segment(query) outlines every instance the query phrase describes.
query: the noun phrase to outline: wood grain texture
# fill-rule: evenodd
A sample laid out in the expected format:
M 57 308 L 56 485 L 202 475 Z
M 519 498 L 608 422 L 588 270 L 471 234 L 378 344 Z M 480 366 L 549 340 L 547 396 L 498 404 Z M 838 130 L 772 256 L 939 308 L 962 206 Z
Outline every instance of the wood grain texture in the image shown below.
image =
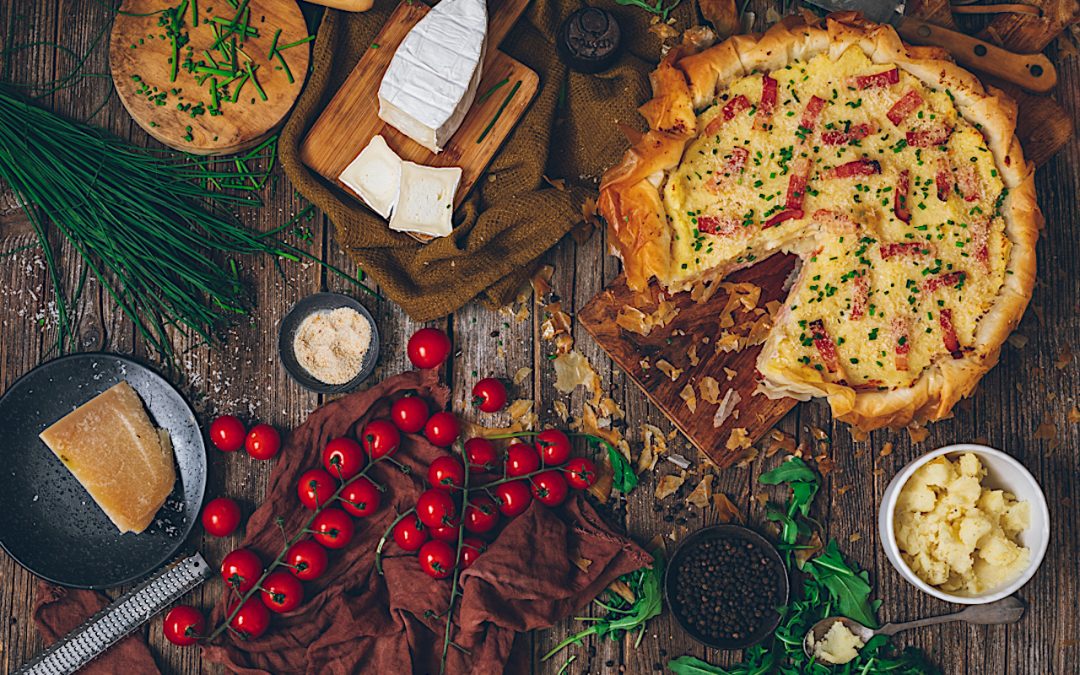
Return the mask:
M 403 159 L 426 165 L 440 167 L 458 166 L 463 170 L 453 204 L 458 205 L 472 188 L 530 103 L 540 84 L 536 73 L 495 48 L 528 4 L 528 0 L 505 0 L 493 4 L 489 16 L 489 41 L 476 100 L 457 131 L 442 151 L 437 155 L 379 119 L 378 89 L 395 51 L 410 30 L 430 10 L 421 2 L 402 2 L 388 20 L 367 51 L 309 131 L 300 148 L 301 161 L 355 198 L 361 199 L 338 179 L 342 171 L 367 145 L 374 136 L 381 134 L 393 150 Z M 520 82 L 517 91 L 508 99 L 513 89 Z
M 648 314 L 655 308 L 653 303 L 646 307 L 620 276 L 586 305 L 578 315 L 578 320 L 622 370 L 640 386 L 651 402 L 662 410 L 691 442 L 721 468 L 730 466 L 746 455 L 746 448 L 727 448 L 728 440 L 735 428 L 744 429 L 750 443 L 755 443 L 797 403 L 791 399 L 770 399 L 756 392 L 758 384 L 756 364 L 762 346 L 751 346 L 738 351 L 719 351 L 715 340 L 721 335 L 720 318 L 729 300 L 729 293 L 720 289 L 706 302 L 695 302 L 688 293 L 680 293 L 671 298 L 679 313 L 665 326 L 652 329 L 646 337 L 616 325 L 617 315 L 627 306 L 636 307 Z M 777 255 L 727 277 L 730 283 L 751 283 L 762 289 L 757 307 L 785 299 L 784 283 L 795 264 L 795 256 Z M 718 382 L 721 400 L 729 389 L 737 394 L 739 402 L 720 426 L 713 426 L 718 405 L 702 399 L 701 379 L 709 376 Z M 692 411 L 680 393 L 690 384 L 696 389 L 696 407 Z M 673 380 L 656 366 L 662 359 L 671 364 L 682 373 Z M 743 308 L 736 313 L 735 323 L 752 323 L 757 318 Z M 695 366 L 688 355 L 692 349 L 700 360 Z M 658 292 L 654 284 L 649 290 L 650 297 Z
M 844 425 L 835 424 L 822 402 L 797 405 L 778 425 L 815 453 L 831 456 L 836 468 L 826 476 L 813 513 L 849 557 L 869 571 L 886 620 L 901 620 L 954 609 L 909 587 L 883 557 L 873 522 L 884 486 L 903 465 L 924 452 L 947 443 L 980 439 L 1011 452 L 1028 466 L 1043 487 L 1051 510 L 1052 538 L 1043 568 L 1019 594 L 1031 604 L 1024 621 L 1008 627 L 939 626 L 898 636 L 897 644 L 921 647 L 949 675 L 1072 675 L 1080 658 L 1080 500 L 1080 426 L 1067 418 L 1080 393 L 1080 361 L 1065 356 L 1080 346 L 1080 142 L 1074 139 L 1037 171 L 1038 198 L 1048 223 L 1038 247 L 1039 282 L 1031 308 L 1017 331 L 1028 343 L 1004 346 L 1000 364 L 984 377 L 974 400 L 957 407 L 955 418 L 930 426 L 928 439 L 914 444 L 906 434 L 881 431 L 855 443 Z M 169 378 L 195 401 L 202 424 L 219 412 L 235 412 L 289 429 L 325 399 L 301 390 L 283 374 L 274 355 L 277 324 L 295 300 L 318 290 L 356 291 L 315 265 L 284 264 L 282 277 L 269 259 L 242 259 L 242 272 L 255 288 L 259 311 L 231 331 L 225 348 L 215 351 L 185 343 L 184 367 Z M 530 303 L 523 321 L 472 304 L 436 324 L 450 330 L 460 351 L 445 371 L 457 405 L 479 374 L 511 377 L 524 366 L 533 373 L 512 395 L 533 400 L 542 425 L 562 425 L 555 403 L 566 402 L 572 415 L 580 415 L 583 391 L 565 397 L 554 388 L 551 343 L 540 338 L 543 309 Z M 9 0 L 0 3 L 0 79 L 41 83 L 69 73 L 75 60 L 42 44 L 12 53 L 7 49 L 42 41 L 59 41 L 80 55 L 89 51 L 86 72 L 106 73 L 109 55 L 94 35 L 108 30 L 111 12 L 97 0 Z M 735 664 L 742 655 L 706 649 L 690 640 L 666 612 L 650 622 L 637 648 L 634 635 L 617 641 L 593 637 L 544 663 L 538 657 L 585 623 L 568 620 L 548 630 L 520 636 L 510 674 L 556 675 L 572 656 L 567 674 L 640 675 L 661 672 L 669 659 L 690 653 L 716 664 Z M 39 251 L 30 248 L 0 259 L 0 390 L 48 357 L 55 334 L 54 301 Z M 670 511 L 683 500 L 676 496 L 657 503 L 652 494 L 661 476 L 678 470 L 663 460 L 627 499 L 605 509 L 610 521 L 644 544 L 658 536 L 669 545 L 716 517 L 715 509 Z M 568 311 L 580 310 L 621 272 L 601 232 L 580 246 L 568 237 L 544 258 L 556 268 L 552 283 Z M 0 672 L 9 672 L 43 648 L 30 616 L 35 578 L 0 552 Z M 670 432 L 675 428 L 618 364 L 612 362 L 575 317 L 576 347 L 592 361 L 607 391 L 625 411 L 624 433 L 639 450 L 643 422 Z M 685 437 L 675 435 L 668 449 L 695 462 L 686 484 L 691 490 L 703 474 L 715 474 L 713 485 L 747 512 L 752 526 L 768 529 L 756 494 L 783 495 L 757 485 L 757 475 L 778 465 L 782 457 L 759 457 L 745 467 L 715 471 Z M 40 101 L 61 113 L 83 119 L 109 99 L 92 121 L 140 145 L 158 145 L 129 119 L 107 79 L 91 77 Z M 237 497 L 247 514 L 262 499 L 271 465 L 238 455 L 211 453 L 207 495 Z M 92 285 L 80 305 L 88 318 L 81 325 L 93 347 L 146 357 L 145 346 L 97 285 Z M 384 344 L 376 378 L 407 370 L 404 342 L 417 327 L 393 304 L 358 296 L 376 316 Z M 159 616 L 145 630 L 158 665 L 166 675 L 198 675 L 223 671 L 201 661 L 198 651 L 177 648 L 163 640 Z M 305 206 L 277 169 L 275 186 L 264 191 L 267 207 L 240 213 L 245 222 L 264 231 L 281 225 Z M 328 221 L 320 214 L 300 225 L 312 235 L 305 243 L 313 253 L 351 272 L 356 270 L 334 241 Z M 1058 101 L 1074 120 L 1080 109 L 1080 59 L 1056 60 L 1060 79 Z M 0 254 L 32 242 L 16 212 L 0 216 Z M 220 540 L 195 531 L 189 544 L 216 563 L 241 540 L 239 534 Z M 206 610 L 223 591 L 220 581 L 212 581 L 184 599 Z M 66 284 L 79 277 L 78 256 L 61 246 Z M 760 29 L 770 3 L 750 0 Z M 495 425 L 507 418 L 468 412 L 469 418 Z M 11 202 L 0 185 L 0 205 Z M 598 177 L 564 176 L 588 182 Z M 814 438 L 821 428 L 828 443 Z
M 113 24 L 109 46 L 111 73 L 120 98 L 133 119 L 150 135 L 169 147 L 200 155 L 219 155 L 239 152 L 260 143 L 281 125 L 302 90 L 310 61 L 310 43 L 298 45 L 281 52 L 289 68 L 288 74 L 278 59 L 268 58 L 275 35 L 279 29 L 278 45 L 285 46 L 308 36 L 306 24 L 295 0 L 251 0 L 248 4 L 249 26 L 259 34 L 239 41 L 238 67 L 243 70 L 245 61 L 252 61 L 255 78 L 267 97 L 264 101 L 258 93 L 255 82 L 232 82 L 228 91 L 239 95 L 235 102 L 222 98 L 220 115 L 210 115 L 211 97 L 209 80 L 200 85 L 197 73 L 189 72 L 181 65 L 189 58 L 206 66 L 226 65 L 217 51 L 211 48 L 222 25 L 213 21 L 214 17 L 231 21 L 237 12 L 224 1 L 199 3 L 199 25 L 194 27 L 190 12 L 185 15 L 189 44 L 181 49 L 175 80 L 170 79 L 172 41 L 165 38 L 165 29 L 158 25 L 161 10 L 178 5 L 174 0 L 125 0 Z M 203 114 L 191 114 L 191 109 L 181 110 L 178 106 L 202 106 L 208 111 Z M 158 104 L 153 97 L 156 93 L 167 94 L 164 104 Z M 222 86 L 231 78 L 218 77 Z

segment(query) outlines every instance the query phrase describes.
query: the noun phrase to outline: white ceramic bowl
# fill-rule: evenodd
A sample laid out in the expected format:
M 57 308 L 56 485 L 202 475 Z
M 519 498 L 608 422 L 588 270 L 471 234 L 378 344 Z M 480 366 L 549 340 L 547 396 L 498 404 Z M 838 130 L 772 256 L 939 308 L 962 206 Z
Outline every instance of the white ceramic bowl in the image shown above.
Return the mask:
M 946 601 L 961 604 L 985 604 L 1012 595 L 1032 578 L 1044 558 L 1050 540 L 1049 513 L 1043 492 L 1031 473 L 1016 459 L 1002 451 L 976 444 L 958 444 L 941 448 L 923 455 L 909 463 L 895 476 L 884 493 L 879 511 L 879 538 L 890 563 L 908 581 L 924 592 Z M 896 542 L 893 515 L 901 489 L 916 470 L 934 458 L 945 455 L 954 461 L 959 455 L 968 452 L 975 454 L 988 472 L 982 483 L 985 487 L 1004 490 L 1015 495 L 1017 500 L 1030 502 L 1030 526 L 1019 535 L 1020 544 L 1031 550 L 1030 564 L 1017 578 L 1005 585 L 974 596 L 949 593 L 931 586 L 919 578 L 903 560 Z

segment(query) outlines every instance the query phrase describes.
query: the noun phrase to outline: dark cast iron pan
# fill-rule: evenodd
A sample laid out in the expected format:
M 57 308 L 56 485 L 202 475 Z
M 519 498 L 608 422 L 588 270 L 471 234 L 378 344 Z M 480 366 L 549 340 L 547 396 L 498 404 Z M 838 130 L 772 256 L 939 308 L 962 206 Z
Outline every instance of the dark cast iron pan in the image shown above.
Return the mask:
M 0 398 L 0 545 L 18 562 L 33 573 L 53 583 L 80 588 L 106 588 L 132 582 L 152 572 L 174 556 L 198 518 L 205 489 L 207 462 L 205 444 L 193 411 L 180 393 L 158 373 L 127 357 L 99 352 L 65 356 L 41 365 L 17 380 Z M 121 534 L 82 486 L 37 436 L 59 418 L 124 379 L 138 392 L 154 424 L 169 431 L 175 455 L 178 480 L 150 527 L 140 534 Z

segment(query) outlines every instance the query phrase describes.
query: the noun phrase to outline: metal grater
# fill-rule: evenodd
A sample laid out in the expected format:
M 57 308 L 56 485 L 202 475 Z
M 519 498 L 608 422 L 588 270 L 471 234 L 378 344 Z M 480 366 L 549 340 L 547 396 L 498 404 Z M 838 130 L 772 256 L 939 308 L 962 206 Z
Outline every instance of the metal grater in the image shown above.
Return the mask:
M 214 574 L 200 553 L 191 556 L 164 568 L 120 597 L 16 671 L 16 675 L 62 675 L 73 673 L 127 635 L 148 621 L 156 614 Z

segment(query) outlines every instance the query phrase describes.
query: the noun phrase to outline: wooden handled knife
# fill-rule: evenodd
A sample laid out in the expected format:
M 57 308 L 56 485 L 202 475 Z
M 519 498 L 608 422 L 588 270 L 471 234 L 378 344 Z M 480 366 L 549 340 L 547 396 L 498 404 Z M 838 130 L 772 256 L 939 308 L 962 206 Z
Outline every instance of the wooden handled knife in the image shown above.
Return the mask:
M 1046 93 L 1056 85 L 1057 75 L 1054 66 L 1043 54 L 1018 54 L 971 36 L 903 15 L 904 4 L 885 0 L 807 0 L 812 4 L 830 11 L 858 11 L 868 19 L 893 26 L 903 39 L 913 44 L 937 46 L 948 50 L 956 61 L 971 69 L 994 75 L 1001 79 L 1033 92 Z

